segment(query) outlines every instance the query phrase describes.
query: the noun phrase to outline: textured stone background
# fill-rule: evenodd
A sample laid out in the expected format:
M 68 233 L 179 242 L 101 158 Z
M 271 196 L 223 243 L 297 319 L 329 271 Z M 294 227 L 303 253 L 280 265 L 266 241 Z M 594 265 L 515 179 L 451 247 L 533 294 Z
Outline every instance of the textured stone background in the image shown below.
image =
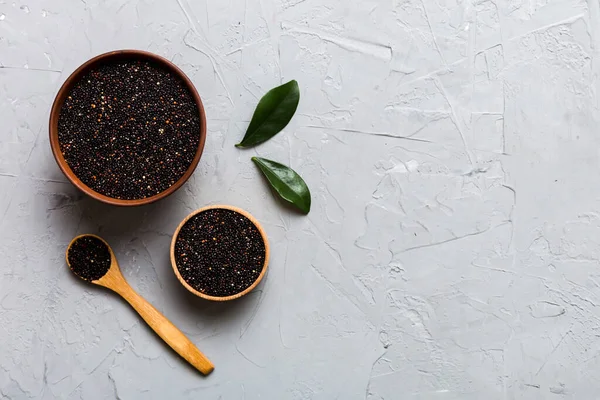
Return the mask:
M 600 391 L 600 212 L 599 135 L 600 9 L 598 1 L 562 0 L 322 0 L 6 1 L 0 1 L 0 394 L 1 399 L 374 399 L 595 399 Z M 191 181 L 170 199 L 137 210 L 112 208 L 83 197 L 60 174 L 48 149 L 47 126 L 49 107 L 59 86 L 77 66 L 93 55 L 119 48 L 140 48 L 171 58 L 192 78 L 207 108 L 209 134 L 203 158 Z M 252 294 L 237 302 L 216 305 L 192 297 L 179 286 L 168 262 L 169 237 L 188 212 L 210 203 L 230 203 L 247 209 L 263 222 L 274 248 L 268 276 Z M 113 245 L 129 283 L 177 324 L 215 363 L 216 371 L 203 379 L 161 344 L 132 310 L 113 294 L 75 279 L 64 265 L 64 248 L 75 234 L 99 233 Z M 303 91 L 297 116 L 284 132 L 265 144 L 245 152 L 232 147 L 242 136 L 257 100 L 269 87 L 297 78 Z M 313 191 L 313 209 L 307 218 L 290 212 L 272 196 L 249 159 L 256 154 L 288 163 L 303 175 Z

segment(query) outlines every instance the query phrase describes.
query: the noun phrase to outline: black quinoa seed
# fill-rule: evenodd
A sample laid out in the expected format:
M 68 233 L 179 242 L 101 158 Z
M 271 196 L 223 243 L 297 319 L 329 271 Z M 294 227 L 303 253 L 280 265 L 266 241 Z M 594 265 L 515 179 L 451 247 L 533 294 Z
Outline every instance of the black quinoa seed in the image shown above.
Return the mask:
M 200 117 L 194 97 L 180 78 L 153 62 L 136 60 L 124 60 L 104 63 L 89 71 L 72 87 L 61 108 L 58 124 L 58 137 L 62 154 L 72 171 L 82 182 L 95 191 L 112 198 L 130 200 L 147 198 L 165 191 L 182 177 L 193 161 L 200 139 Z
M 179 232 L 175 245 L 175 255 L 176 265 L 181 276 L 191 287 L 204 294 L 217 297 L 229 296 L 242 292 L 254 283 L 262 272 L 266 255 L 266 249 L 264 241 L 259 230 L 253 222 L 245 216 L 237 212 L 226 209 L 209 209 L 193 216 L 185 223 Z
M 81 278 L 87 281 L 93 281 L 102 278 L 109 270 L 111 263 L 111 258 L 108 246 L 101 240 L 92 236 L 82 236 L 73 242 L 70 247 L 67 255 L 68 263 L 72 271 Z

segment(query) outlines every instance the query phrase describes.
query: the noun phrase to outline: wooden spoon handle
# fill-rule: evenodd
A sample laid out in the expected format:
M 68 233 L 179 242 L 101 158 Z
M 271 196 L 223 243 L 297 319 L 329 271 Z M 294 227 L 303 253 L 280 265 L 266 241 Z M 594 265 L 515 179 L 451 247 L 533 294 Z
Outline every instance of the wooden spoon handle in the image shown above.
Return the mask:
M 213 371 L 214 366 L 209 359 L 176 327 L 163 315 L 148 302 L 130 287 L 126 290 L 119 290 L 118 292 L 139 314 L 156 333 L 174 350 L 182 357 L 202 373 L 206 375 Z

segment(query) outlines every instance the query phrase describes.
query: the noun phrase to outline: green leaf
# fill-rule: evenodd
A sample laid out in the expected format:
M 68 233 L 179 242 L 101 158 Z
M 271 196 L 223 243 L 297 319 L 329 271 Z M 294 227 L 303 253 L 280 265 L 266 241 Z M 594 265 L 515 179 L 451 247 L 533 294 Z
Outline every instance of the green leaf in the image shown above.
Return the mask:
M 295 171 L 288 167 L 277 162 L 262 158 L 256 157 L 252 157 L 252 161 L 256 164 L 267 179 L 272 187 L 279 195 L 282 198 L 295 206 L 305 214 L 309 214 L 311 203 L 311 197 L 310 192 L 305 182 Z
M 238 147 L 250 147 L 264 142 L 280 132 L 289 122 L 293 116 L 297 108 L 299 102 L 300 94 L 297 81 L 293 80 L 292 81 L 272 89 L 262 97 L 257 106 L 245 135 L 241 142 L 235 145 Z

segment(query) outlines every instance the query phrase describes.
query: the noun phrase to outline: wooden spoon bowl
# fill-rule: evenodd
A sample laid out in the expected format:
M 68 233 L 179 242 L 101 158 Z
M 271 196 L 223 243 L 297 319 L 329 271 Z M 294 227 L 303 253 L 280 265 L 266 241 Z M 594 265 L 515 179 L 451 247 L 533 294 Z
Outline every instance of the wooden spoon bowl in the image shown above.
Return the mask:
M 227 301 L 237 299 L 253 290 L 260 282 L 263 278 L 267 270 L 270 253 L 270 249 L 266 233 L 260 224 L 251 214 L 244 210 L 237 207 L 226 205 L 213 205 L 201 208 L 189 214 L 179 225 L 175 231 L 171 242 L 170 255 L 172 267 L 175 274 L 180 283 L 189 291 L 195 295 L 204 299 L 214 301 Z M 195 289 L 183 279 L 177 266 L 175 255 L 175 248 L 177 239 L 181 229 L 185 225 L 188 220 L 198 214 L 211 209 L 227 209 L 238 213 L 249 219 L 257 228 L 263 240 L 265 247 L 265 260 L 259 275 L 253 283 L 246 289 L 238 293 L 228 296 L 212 296 L 199 291 Z
M 148 204 L 167 197 L 181 187 L 191 176 L 199 162 L 206 141 L 206 117 L 203 105 L 199 95 L 190 79 L 186 76 L 184 72 L 167 59 L 152 53 L 138 50 L 118 50 L 99 55 L 87 61 L 73 72 L 64 83 L 56 96 L 50 113 L 49 126 L 50 145 L 55 159 L 59 167 L 66 177 L 79 189 L 87 195 L 95 199 L 108 204 L 120 206 L 135 206 Z M 71 169 L 67 163 L 61 151 L 58 134 L 58 122 L 62 106 L 71 89 L 87 72 L 99 65 L 116 60 L 141 60 L 150 61 L 165 69 L 182 81 L 194 99 L 198 109 L 200 120 L 199 143 L 194 157 L 189 167 L 182 177 L 171 186 L 162 192 L 146 198 L 129 200 L 117 199 L 96 192 L 80 180 Z

